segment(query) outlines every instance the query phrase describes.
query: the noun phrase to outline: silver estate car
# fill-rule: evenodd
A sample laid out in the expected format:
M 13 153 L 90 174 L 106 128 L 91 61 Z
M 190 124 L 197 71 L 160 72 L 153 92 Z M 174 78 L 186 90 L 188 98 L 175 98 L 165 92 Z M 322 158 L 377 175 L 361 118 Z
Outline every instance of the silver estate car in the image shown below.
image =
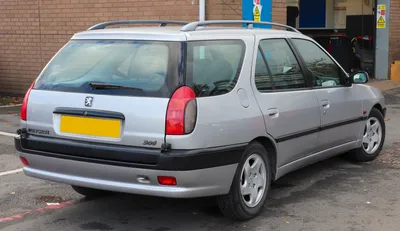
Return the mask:
M 27 92 L 21 110 L 21 125 L 15 145 L 27 176 L 71 185 L 77 192 L 89 197 L 111 192 L 119 192 L 173 198 L 189 198 L 214 196 L 223 214 L 236 220 L 248 220 L 258 215 L 265 204 L 271 182 L 295 170 L 336 155 L 343 155 L 355 161 L 365 162 L 374 160 L 380 154 L 385 138 L 385 107 L 384 98 L 380 91 L 364 84 L 368 81 L 368 74 L 363 72 L 349 74 L 315 41 L 288 26 L 274 23 L 235 20 L 229 21 L 178 22 L 172 21 L 121 21 L 101 23 L 75 35 L 49 62 Z M 105 28 L 122 25 L 147 24 L 142 27 Z M 253 28 L 256 23 L 285 29 Z M 237 24 L 237 27 L 227 25 L 217 27 L 218 24 Z

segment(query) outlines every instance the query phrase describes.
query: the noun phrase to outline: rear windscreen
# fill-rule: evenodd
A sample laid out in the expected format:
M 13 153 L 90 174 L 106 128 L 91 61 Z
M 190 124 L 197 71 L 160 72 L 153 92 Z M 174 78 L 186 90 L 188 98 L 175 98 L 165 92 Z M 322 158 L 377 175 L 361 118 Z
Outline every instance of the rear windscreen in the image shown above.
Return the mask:
M 179 42 L 139 41 L 109 40 L 72 40 L 58 53 L 45 69 L 35 85 L 34 89 L 60 91 L 99 94 L 124 95 L 144 96 L 153 97 L 169 97 L 178 84 L 182 74 L 182 52 L 184 44 Z M 92 83 L 102 84 L 103 88 L 94 88 Z M 105 88 L 106 85 L 111 85 L 114 87 Z

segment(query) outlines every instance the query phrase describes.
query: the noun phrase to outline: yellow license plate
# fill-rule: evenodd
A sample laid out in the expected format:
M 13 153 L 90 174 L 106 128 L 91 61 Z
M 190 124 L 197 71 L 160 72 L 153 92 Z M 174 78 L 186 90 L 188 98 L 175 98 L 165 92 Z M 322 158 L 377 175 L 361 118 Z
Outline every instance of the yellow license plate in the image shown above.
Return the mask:
M 121 126 L 121 121 L 116 119 L 94 118 L 89 117 L 69 116 L 63 115 L 61 117 L 60 132 L 65 133 L 69 133 L 73 134 L 94 136 L 101 137 L 116 138 L 120 138 Z

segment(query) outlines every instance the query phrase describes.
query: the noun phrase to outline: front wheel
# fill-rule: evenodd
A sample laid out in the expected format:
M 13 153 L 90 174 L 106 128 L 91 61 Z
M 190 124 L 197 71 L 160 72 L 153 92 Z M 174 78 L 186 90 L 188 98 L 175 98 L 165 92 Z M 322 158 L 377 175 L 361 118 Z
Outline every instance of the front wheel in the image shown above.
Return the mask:
M 266 200 L 266 197 L 270 187 L 271 177 L 271 168 L 270 163 L 266 149 L 258 142 L 254 142 L 248 146 L 238 167 L 235 175 L 232 184 L 229 194 L 217 197 L 218 205 L 222 213 L 228 217 L 237 220 L 248 220 L 254 218 L 261 212 Z
M 348 153 L 350 159 L 359 162 L 369 162 L 375 160 L 381 152 L 384 143 L 385 137 L 385 122 L 383 116 L 381 112 L 374 107 L 371 111 L 369 116 L 366 122 L 362 139 L 362 146 Z

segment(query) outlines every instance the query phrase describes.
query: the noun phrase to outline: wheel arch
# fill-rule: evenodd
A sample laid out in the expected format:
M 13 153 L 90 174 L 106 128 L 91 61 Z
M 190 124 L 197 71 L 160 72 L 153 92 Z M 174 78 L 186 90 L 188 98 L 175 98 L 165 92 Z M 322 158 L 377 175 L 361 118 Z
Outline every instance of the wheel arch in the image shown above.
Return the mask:
M 261 136 L 252 140 L 250 143 L 255 142 L 257 142 L 261 144 L 266 150 L 270 158 L 271 164 L 272 164 L 271 168 L 272 172 L 272 179 L 275 180 L 277 168 L 277 148 L 276 143 L 272 138 L 265 136 Z
M 372 107 L 380 111 L 385 118 L 386 115 L 386 111 L 385 110 L 380 103 L 377 103 Z

